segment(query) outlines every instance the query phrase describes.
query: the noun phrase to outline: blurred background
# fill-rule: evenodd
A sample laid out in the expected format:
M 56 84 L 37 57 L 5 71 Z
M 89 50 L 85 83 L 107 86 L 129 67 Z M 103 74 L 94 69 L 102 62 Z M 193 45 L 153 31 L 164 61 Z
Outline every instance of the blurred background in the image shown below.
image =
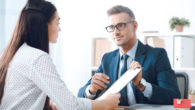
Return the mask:
M 138 22 L 138 29 L 137 34 L 139 39 L 143 42 L 155 47 L 161 47 L 166 49 L 170 60 L 171 64 L 175 71 L 182 71 L 187 72 L 190 77 L 190 89 L 195 89 L 195 82 L 191 79 L 195 78 L 195 15 L 193 11 L 195 8 L 195 0 L 47 0 L 56 5 L 59 14 L 61 19 L 60 22 L 61 32 L 60 32 L 57 44 L 50 44 L 50 54 L 62 79 L 64 80 L 70 90 L 76 95 L 80 87 L 82 86 L 91 78 L 92 72 L 96 70 L 99 65 L 102 56 L 105 52 L 110 51 L 117 48 L 111 41 L 109 35 L 104 28 L 108 25 L 107 22 L 107 18 L 106 11 L 110 8 L 115 5 L 123 5 L 129 7 L 134 13 Z M 0 51 L 2 51 L 8 43 L 12 34 L 14 28 L 20 12 L 24 6 L 27 0 L 0 0 Z M 176 32 L 175 30 L 171 31 L 169 27 L 169 20 L 175 16 L 181 18 L 183 17 L 189 20 L 190 26 L 184 28 L 183 32 Z

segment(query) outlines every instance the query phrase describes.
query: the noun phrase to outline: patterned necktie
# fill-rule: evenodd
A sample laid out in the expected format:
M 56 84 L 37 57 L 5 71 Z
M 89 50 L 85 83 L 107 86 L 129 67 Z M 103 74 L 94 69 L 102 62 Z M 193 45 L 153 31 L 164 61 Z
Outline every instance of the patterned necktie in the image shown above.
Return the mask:
M 122 103 L 123 106 L 127 106 L 128 104 L 127 90 L 127 86 L 126 86 L 119 92 L 121 93 L 120 104 L 121 105 Z M 121 69 L 120 76 L 122 76 L 127 70 L 127 60 L 129 56 L 127 54 L 123 54 L 125 55 L 122 55 L 123 63 L 123 65 Z

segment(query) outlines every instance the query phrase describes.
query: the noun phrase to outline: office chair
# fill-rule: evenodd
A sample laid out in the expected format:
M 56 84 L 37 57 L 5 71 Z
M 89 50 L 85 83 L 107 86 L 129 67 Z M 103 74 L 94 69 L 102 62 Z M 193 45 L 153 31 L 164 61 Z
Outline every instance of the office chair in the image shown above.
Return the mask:
M 183 72 L 177 72 L 175 73 L 177 80 L 178 84 L 181 95 L 181 98 L 188 99 L 188 93 L 189 83 L 189 79 L 187 73 Z

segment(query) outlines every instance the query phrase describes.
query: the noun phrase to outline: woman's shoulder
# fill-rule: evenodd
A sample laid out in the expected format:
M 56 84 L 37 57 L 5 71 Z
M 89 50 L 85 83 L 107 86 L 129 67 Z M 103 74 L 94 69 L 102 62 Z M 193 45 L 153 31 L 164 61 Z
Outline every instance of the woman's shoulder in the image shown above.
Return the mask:
M 25 59 L 25 61 L 29 61 L 29 63 L 34 61 L 38 59 L 43 56 L 49 57 L 49 54 L 41 50 L 28 45 L 25 43 L 19 48 L 19 49 L 16 54 L 16 57 L 20 59 Z

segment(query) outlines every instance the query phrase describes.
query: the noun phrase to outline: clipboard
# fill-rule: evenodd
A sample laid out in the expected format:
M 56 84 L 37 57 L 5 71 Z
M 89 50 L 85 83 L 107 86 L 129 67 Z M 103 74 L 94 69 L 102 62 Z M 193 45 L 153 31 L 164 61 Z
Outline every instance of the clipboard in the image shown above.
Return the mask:
M 134 70 L 130 70 L 132 69 L 127 70 L 114 84 L 109 88 L 106 90 L 108 91 L 106 91 L 99 97 L 96 99 L 99 100 L 104 99 L 106 96 L 112 93 L 117 93 L 121 91 L 136 75 L 137 77 L 137 74 L 143 69 L 141 68 L 137 68 Z

